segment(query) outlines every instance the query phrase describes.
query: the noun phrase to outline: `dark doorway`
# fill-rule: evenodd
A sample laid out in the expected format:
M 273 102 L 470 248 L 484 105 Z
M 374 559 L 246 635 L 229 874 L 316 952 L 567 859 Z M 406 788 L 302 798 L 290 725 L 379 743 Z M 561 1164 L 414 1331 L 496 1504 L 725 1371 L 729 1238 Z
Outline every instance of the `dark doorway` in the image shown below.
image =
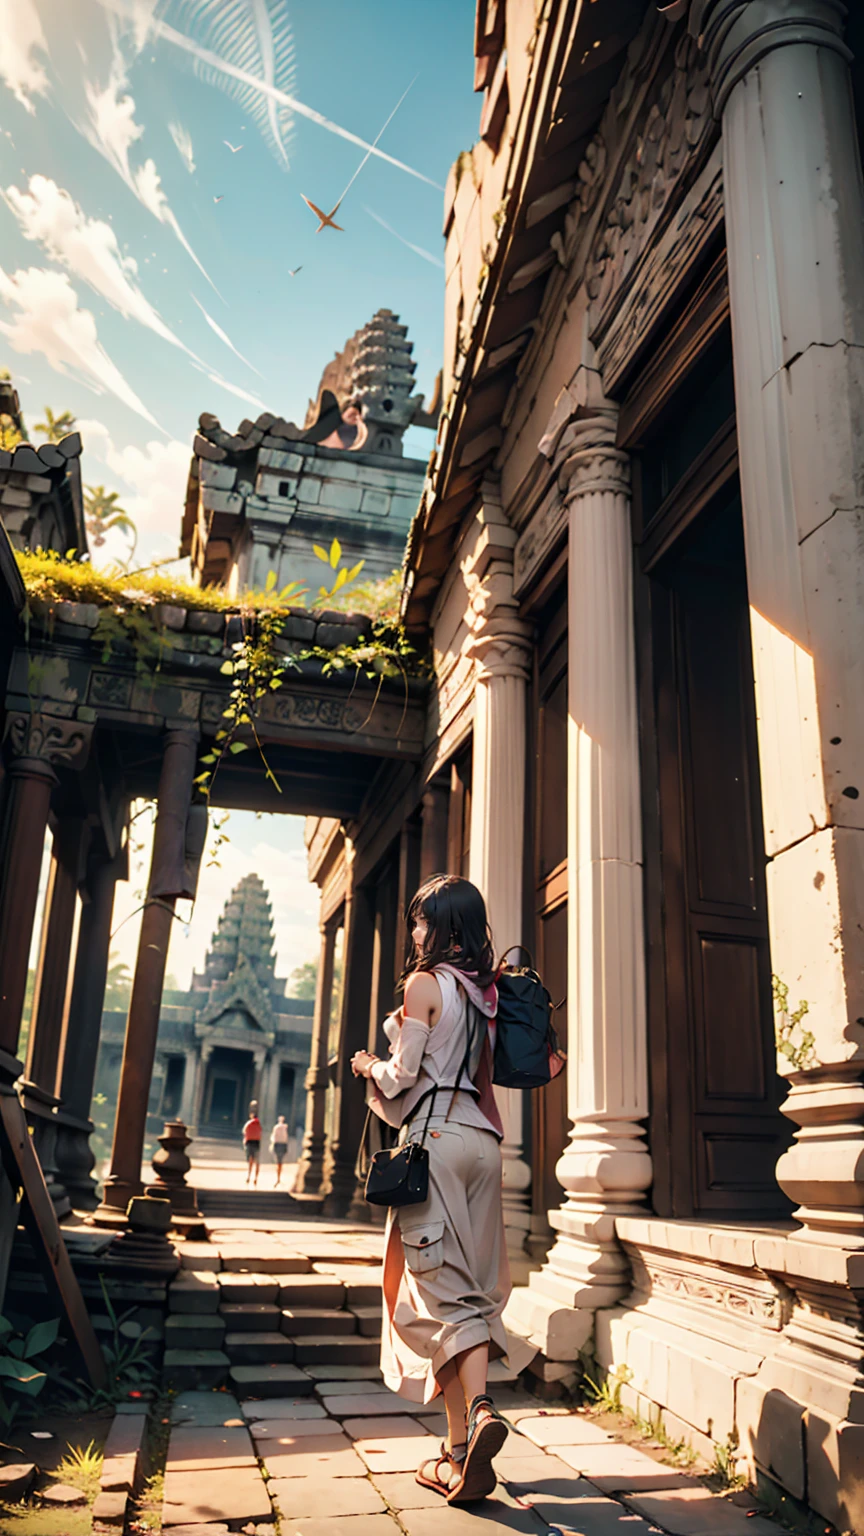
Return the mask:
M 175 1055 L 167 1058 L 161 1112 L 167 1120 L 179 1114 L 181 1104 L 186 1064 L 185 1056 Z
M 665 531 L 655 558 L 644 545 L 649 581 L 651 686 L 656 782 L 656 836 L 647 838 L 649 862 L 653 843 L 655 868 L 648 870 L 649 940 L 654 940 L 650 977 L 651 1141 L 655 1157 L 654 1205 L 659 1214 L 682 1216 L 718 1212 L 781 1214 L 788 1209 L 773 1170 L 790 1133 L 778 1110 L 780 1086 L 776 1071 L 758 751 L 744 542 L 737 473 L 696 511 L 690 494 L 681 497 L 676 530 L 672 504 L 665 504 Z
M 254 1069 L 251 1052 L 225 1047 L 215 1047 L 208 1063 L 202 1104 L 201 1131 L 209 1136 L 232 1136 L 239 1132 L 244 1122 L 254 1085 Z

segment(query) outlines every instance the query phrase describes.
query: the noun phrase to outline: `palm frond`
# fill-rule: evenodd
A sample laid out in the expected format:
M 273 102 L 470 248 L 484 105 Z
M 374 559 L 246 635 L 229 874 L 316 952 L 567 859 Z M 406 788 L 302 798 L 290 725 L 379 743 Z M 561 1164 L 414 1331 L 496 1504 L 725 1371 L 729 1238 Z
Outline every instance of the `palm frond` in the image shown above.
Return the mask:
M 163 17 L 198 45 L 266 83 L 292 96 L 295 84 L 295 52 L 289 14 L 285 0 L 168 0 Z M 289 166 L 288 151 L 293 123 L 293 111 L 252 86 L 227 75 L 197 57 L 192 65 L 197 76 L 227 94 L 254 120 L 270 148 L 286 170 Z

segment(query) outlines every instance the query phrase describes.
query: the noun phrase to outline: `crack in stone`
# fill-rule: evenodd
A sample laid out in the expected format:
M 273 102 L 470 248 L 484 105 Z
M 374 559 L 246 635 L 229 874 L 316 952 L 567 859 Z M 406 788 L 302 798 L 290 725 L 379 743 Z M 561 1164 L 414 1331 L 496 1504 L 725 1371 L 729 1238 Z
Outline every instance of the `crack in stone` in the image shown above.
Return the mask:
M 864 344 L 851 342 L 844 338 L 838 338 L 834 343 L 821 342 L 811 342 L 777 367 L 774 371 L 765 381 L 762 387 L 763 390 L 767 388 L 779 374 L 790 371 L 794 365 L 811 350 L 817 348 L 825 350 L 832 350 L 838 347 L 843 347 L 850 351 L 855 350 L 864 351 Z
M 824 527 L 839 513 L 864 513 L 864 504 L 854 504 L 851 506 L 839 506 L 834 508 L 832 512 L 799 540 L 799 547 L 803 547 L 803 544 L 813 536 L 817 532 Z

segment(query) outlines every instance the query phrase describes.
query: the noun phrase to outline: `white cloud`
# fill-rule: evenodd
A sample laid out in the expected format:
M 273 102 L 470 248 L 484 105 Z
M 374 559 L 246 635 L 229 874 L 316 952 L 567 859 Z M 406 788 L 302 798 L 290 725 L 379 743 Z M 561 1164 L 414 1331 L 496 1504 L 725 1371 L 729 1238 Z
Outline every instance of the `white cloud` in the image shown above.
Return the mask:
M 42 353 L 51 367 L 64 376 L 81 378 L 96 394 L 111 393 L 157 428 L 157 422 L 99 343 L 95 319 L 90 311 L 79 307 L 78 298 L 66 274 L 31 266 L 9 275 L 0 267 L 0 299 L 14 312 L 11 321 L 0 321 L 0 332 L 16 352 L 26 355 Z
M 48 78 L 37 54 L 47 55 L 47 45 L 34 0 L 0 0 L 0 75 L 21 105 L 31 114 L 35 112 L 34 95 L 45 95 L 48 91 Z
M 105 221 L 88 218 L 68 193 L 51 179 L 41 175 L 30 177 L 28 192 L 11 185 L 1 194 L 15 215 L 26 238 L 39 243 L 50 257 L 85 282 L 124 316 L 136 320 L 173 345 L 189 350 L 164 322 L 143 294 L 137 282 L 138 268 L 134 258 L 122 254 L 113 227 Z
M 215 291 L 215 286 L 184 234 L 170 206 L 154 161 L 150 157 L 136 169 L 130 165 L 130 151 L 144 133 L 144 127 L 135 120 L 135 101 L 127 91 L 128 81 L 122 57 L 116 45 L 107 85 L 101 89 L 92 81 L 85 80 L 84 85 L 88 108 L 89 120 L 81 129 L 85 137 L 117 172 L 142 205 L 161 223 L 170 228 Z
M 260 411 L 264 411 L 266 408 L 264 403 L 258 397 L 246 390 L 229 382 L 219 374 L 205 369 L 208 379 L 214 384 L 226 390 L 232 394 L 256 407 Z
M 131 444 L 117 448 L 107 427 L 99 420 L 78 420 L 77 427 L 82 436 L 84 471 L 88 483 L 96 480 L 89 466 L 92 458 L 106 465 L 121 484 L 116 487 L 121 493 L 122 504 L 136 524 L 142 554 L 145 558 L 163 556 L 175 551 L 179 541 L 181 520 L 191 457 L 191 446 L 173 438 L 166 442 L 151 440 L 142 447 Z
M 189 173 L 193 174 L 195 170 L 194 151 L 191 136 L 187 129 L 179 123 L 170 123 L 168 126 L 171 137 Z
M 224 330 L 210 315 L 193 293 L 192 295 L 193 301 L 201 311 L 207 323 L 213 331 L 246 366 L 261 377 L 260 371 L 240 353 Z

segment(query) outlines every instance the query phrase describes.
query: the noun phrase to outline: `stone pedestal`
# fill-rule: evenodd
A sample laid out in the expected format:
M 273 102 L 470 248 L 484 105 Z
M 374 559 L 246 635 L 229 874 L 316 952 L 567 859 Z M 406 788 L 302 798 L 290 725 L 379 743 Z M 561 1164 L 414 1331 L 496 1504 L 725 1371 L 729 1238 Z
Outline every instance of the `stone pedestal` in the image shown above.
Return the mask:
M 19 1094 L 48 1190 L 58 1218 L 68 1215 L 72 1208 L 68 1193 L 62 1182 L 57 1162 L 57 1151 L 58 1123 L 55 1112 L 60 1102 L 56 1096 L 43 1090 L 39 1085 L 22 1078 L 18 1084 Z
M 150 1161 L 157 1179 L 152 1185 L 147 1186 L 146 1193 L 149 1197 L 170 1201 L 172 1213 L 171 1227 L 188 1238 L 207 1239 L 206 1227 L 197 1206 L 197 1192 L 185 1183 L 192 1164 L 186 1149 L 193 1143 L 182 1120 L 177 1119 L 165 1122 L 163 1133 L 157 1138 L 160 1149 Z
M 299 1196 L 319 1196 L 322 1190 L 326 1133 L 326 1094 L 330 1079 L 327 1064 L 329 1044 L 329 1020 L 332 994 L 335 951 L 338 923 L 333 920 L 321 929 L 321 947 L 317 979 L 310 1061 L 304 1084 L 307 1096 L 305 1130 L 292 1193 Z
M 468 619 L 472 634 L 470 650 L 476 661 L 472 774 L 470 877 L 485 897 L 496 954 L 523 940 L 523 902 L 527 690 L 530 673 L 530 627 L 518 617 L 518 604 L 513 595 L 513 552 L 516 537 L 497 500 L 497 488 L 491 483 L 484 487 L 483 505 L 477 517 L 481 528 L 465 575 L 470 597 Z M 495 1089 L 505 1131 L 502 1149 L 505 1229 L 514 1278 L 524 1278 L 529 1262 L 524 1246 L 530 1223 L 531 1172 L 525 1156 L 522 1091 Z
M 181 1262 L 167 1235 L 172 1223 L 171 1200 L 148 1196 L 131 1198 L 124 1214 L 124 1231 L 115 1236 L 106 1254 L 113 1267 L 123 1266 L 135 1270 L 143 1269 L 152 1274 L 169 1277 L 178 1272 Z
M 114 858 L 92 858 L 85 889 L 89 898 L 82 905 L 69 1007 L 64 1026 L 61 1057 L 56 1153 L 59 1172 L 75 1207 L 86 1209 L 97 1205 L 93 1174 L 94 1160 L 89 1141 L 93 1128 L 90 1113 L 97 1060 L 106 981 L 116 880 L 128 878 L 128 856 L 125 845 Z
M 197 757 L 197 733 L 172 729 L 166 733 L 159 788 L 148 894 L 143 914 L 127 1024 L 109 1176 L 105 1180 L 104 1200 L 94 1219 L 112 1224 L 142 1188 L 140 1172 L 166 962 L 176 899 L 189 893 L 185 865 L 186 829 Z
M 568 991 L 572 1021 L 567 1068 L 568 1112 L 573 1123 L 569 1142 L 555 1170 L 567 1199 L 548 1219 L 559 1235 L 542 1270 L 531 1277 L 529 1290 L 515 1293 L 507 1319 L 553 1360 L 574 1360 L 592 1331 L 595 1309 L 612 1305 L 628 1287 L 629 1266 L 614 1232 L 617 1216 L 639 1212 L 652 1176 L 642 1121 L 648 1112 L 644 978 L 641 828 L 635 682 L 628 458 L 615 448 L 615 413 L 603 400 L 597 376 L 583 368 L 573 392 L 582 399 L 580 417 L 562 437 L 559 483 L 569 508 L 568 737 Z

